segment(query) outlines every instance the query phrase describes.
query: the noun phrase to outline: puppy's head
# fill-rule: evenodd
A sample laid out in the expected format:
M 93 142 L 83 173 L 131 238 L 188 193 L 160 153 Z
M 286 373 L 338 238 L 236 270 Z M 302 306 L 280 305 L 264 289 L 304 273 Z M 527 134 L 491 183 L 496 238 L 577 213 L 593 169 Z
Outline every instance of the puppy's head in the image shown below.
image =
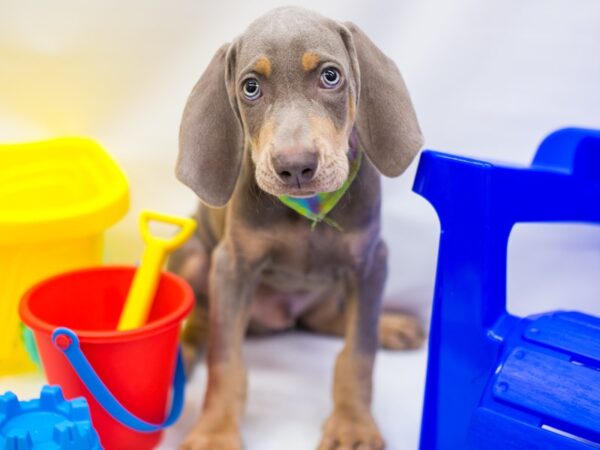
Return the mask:
M 310 196 L 320 192 L 331 192 L 341 187 L 349 173 L 348 149 L 350 135 L 355 127 L 362 147 L 371 161 L 383 175 L 397 176 L 406 168 L 422 144 L 420 130 L 404 83 L 395 65 L 354 25 L 338 23 L 300 8 L 290 7 L 274 10 L 256 21 L 232 43 L 221 47 L 192 91 L 184 111 L 180 133 L 180 150 L 177 167 L 178 178 L 193 189 L 203 201 L 213 206 L 223 206 L 232 195 L 240 168 L 244 149 L 248 149 L 255 168 L 255 178 L 260 188 L 273 195 Z

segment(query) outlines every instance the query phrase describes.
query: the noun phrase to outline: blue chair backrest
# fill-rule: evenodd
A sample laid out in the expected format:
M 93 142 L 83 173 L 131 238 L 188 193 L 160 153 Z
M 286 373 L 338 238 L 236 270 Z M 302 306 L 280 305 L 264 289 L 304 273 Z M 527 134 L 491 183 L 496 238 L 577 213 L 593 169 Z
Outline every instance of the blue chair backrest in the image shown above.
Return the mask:
M 542 142 L 530 167 L 512 167 L 431 151 L 422 152 L 413 190 L 426 198 L 436 210 L 441 226 L 437 271 L 430 333 L 427 381 L 421 432 L 421 450 L 464 450 L 470 423 L 491 375 L 497 368 L 502 342 L 508 331 L 519 320 L 506 312 L 507 244 L 512 227 L 519 222 L 575 222 L 600 223 L 600 131 L 571 128 L 560 130 L 550 135 Z

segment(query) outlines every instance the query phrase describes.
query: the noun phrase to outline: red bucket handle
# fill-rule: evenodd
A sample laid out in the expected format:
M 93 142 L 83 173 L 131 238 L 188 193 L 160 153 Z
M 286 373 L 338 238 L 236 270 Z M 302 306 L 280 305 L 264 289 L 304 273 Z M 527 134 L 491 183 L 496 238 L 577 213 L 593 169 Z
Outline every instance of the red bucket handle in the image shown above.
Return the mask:
M 178 349 L 176 368 L 173 380 L 173 398 L 170 411 L 166 420 L 161 424 L 154 424 L 140 419 L 125 408 L 113 395 L 99 377 L 81 350 L 79 340 L 76 334 L 68 328 L 61 327 L 55 329 L 52 335 L 52 341 L 55 347 L 64 354 L 72 368 L 91 394 L 102 407 L 108 413 L 121 424 L 139 432 L 150 433 L 166 428 L 176 422 L 181 413 L 184 401 L 185 381 L 185 375 L 181 348 Z

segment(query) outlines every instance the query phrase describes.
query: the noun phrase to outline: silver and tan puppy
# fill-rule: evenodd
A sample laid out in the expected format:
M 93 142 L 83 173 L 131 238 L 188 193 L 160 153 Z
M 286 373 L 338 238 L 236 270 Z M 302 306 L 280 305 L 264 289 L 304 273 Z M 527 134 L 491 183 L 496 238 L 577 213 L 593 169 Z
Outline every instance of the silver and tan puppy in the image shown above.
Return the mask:
M 177 177 L 196 192 L 202 202 L 196 215 L 199 225 L 196 236 L 171 259 L 170 268 L 191 282 L 197 296 L 197 307 L 184 333 L 188 360 L 206 340 L 207 348 L 208 384 L 201 419 L 182 445 L 183 449 L 242 449 L 240 426 L 246 395 L 246 371 L 241 352 L 246 330 L 262 332 L 299 326 L 317 332 L 345 336 L 345 345 L 336 361 L 333 392 L 334 409 L 325 426 L 319 449 L 382 449 L 385 445 L 370 410 L 373 366 L 378 345 L 398 349 L 420 346 L 424 335 L 418 322 L 408 315 L 380 312 L 387 271 L 387 249 L 380 235 L 380 174 L 392 177 L 400 175 L 414 158 L 423 142 L 410 98 L 398 69 L 356 25 L 339 23 L 298 7 L 279 8 L 254 21 L 242 35 L 219 49 L 189 97 L 182 119 Z M 339 189 L 348 178 L 350 148 L 365 155 L 357 176 L 328 217 L 344 231 L 321 222 L 312 231 L 311 222 L 279 201 L 276 196 L 306 197 Z

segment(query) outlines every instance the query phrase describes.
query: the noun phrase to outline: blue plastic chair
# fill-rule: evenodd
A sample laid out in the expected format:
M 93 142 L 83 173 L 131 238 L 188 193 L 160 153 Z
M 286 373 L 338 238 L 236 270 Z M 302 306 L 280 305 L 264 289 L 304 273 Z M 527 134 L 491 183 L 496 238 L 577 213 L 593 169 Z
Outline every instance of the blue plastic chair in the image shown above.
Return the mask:
M 577 312 L 555 311 L 525 318 L 513 316 L 506 311 L 507 244 L 512 227 L 518 222 L 583 222 L 600 224 L 600 130 L 562 129 L 548 136 L 541 144 L 531 166 L 527 168 L 510 167 L 431 151 L 423 151 L 413 189 L 433 205 L 442 223 L 429 346 L 429 357 L 420 444 L 421 450 L 461 450 L 465 449 L 506 450 L 587 450 L 600 448 L 600 319 Z

